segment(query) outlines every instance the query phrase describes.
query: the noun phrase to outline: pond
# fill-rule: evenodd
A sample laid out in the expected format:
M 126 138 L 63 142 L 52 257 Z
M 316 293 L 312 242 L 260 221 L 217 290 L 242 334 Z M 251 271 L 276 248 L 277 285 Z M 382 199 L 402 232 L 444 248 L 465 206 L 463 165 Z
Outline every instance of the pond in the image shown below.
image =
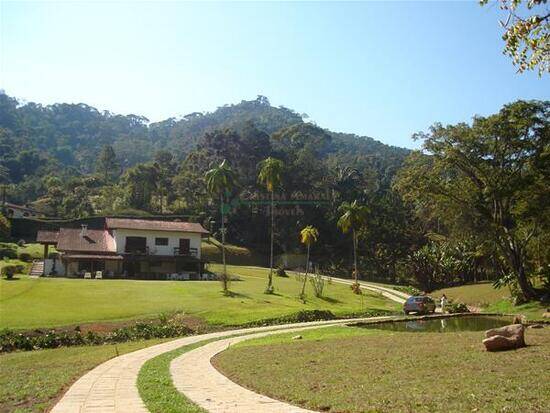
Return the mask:
M 459 316 L 461 317 L 439 318 L 428 318 L 410 319 L 399 321 L 372 324 L 366 323 L 358 323 L 352 326 L 363 328 L 377 329 L 400 332 L 439 332 L 478 331 L 483 331 L 511 324 L 512 320 L 511 317 L 495 316 Z

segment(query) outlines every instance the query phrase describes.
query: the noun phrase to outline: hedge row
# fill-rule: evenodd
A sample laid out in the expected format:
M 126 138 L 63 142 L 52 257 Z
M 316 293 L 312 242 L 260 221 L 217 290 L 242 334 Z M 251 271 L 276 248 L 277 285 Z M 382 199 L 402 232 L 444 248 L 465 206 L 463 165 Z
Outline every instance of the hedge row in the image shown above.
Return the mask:
M 139 322 L 132 326 L 120 328 L 108 333 L 100 334 L 90 331 L 84 334 L 78 328 L 73 331 L 68 332 L 66 331 L 60 332 L 53 330 L 48 331 L 36 330 L 32 332 L 19 333 L 12 330 L 6 329 L 0 331 L 0 352 L 10 352 L 18 350 L 22 350 L 26 351 L 69 346 L 110 344 L 123 342 L 156 338 L 168 338 L 189 335 L 193 333 L 193 330 L 186 326 L 181 324 L 171 322 L 161 321 L 161 323 L 149 322 Z
M 393 313 L 385 310 L 374 310 L 362 312 L 349 313 L 342 317 L 338 317 L 328 310 L 301 310 L 301 311 L 284 316 L 253 321 L 245 324 L 244 327 L 268 326 L 273 325 L 318 321 L 333 320 L 339 318 L 356 318 L 389 315 Z

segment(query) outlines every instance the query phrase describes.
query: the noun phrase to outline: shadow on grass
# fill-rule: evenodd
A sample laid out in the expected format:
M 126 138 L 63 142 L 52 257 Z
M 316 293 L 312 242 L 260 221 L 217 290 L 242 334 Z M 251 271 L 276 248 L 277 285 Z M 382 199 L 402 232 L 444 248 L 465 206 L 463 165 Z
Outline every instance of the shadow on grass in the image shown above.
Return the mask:
M 250 299 L 250 296 L 246 294 L 235 292 L 229 290 L 224 296 L 232 298 L 243 298 Z
M 342 303 L 342 301 L 331 297 L 327 297 L 323 296 L 324 297 L 318 297 L 322 300 L 329 303 L 334 304 L 338 304 Z

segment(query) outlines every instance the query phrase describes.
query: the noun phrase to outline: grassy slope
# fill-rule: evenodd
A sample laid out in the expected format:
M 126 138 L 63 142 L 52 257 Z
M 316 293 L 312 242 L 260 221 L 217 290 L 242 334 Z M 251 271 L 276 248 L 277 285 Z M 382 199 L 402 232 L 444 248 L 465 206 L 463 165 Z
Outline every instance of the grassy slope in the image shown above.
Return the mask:
M 529 347 L 515 351 L 491 354 L 482 349 L 480 332 L 446 333 L 396 333 L 341 327 L 330 328 L 302 332 L 304 340 L 291 341 L 292 334 L 279 335 L 241 343 L 218 355 L 213 361 L 216 366 L 233 380 L 260 393 L 312 409 L 323 411 L 370 412 L 431 412 L 436 411 L 469 412 L 473 411 L 544 412 L 550 404 L 550 382 L 546 379 L 550 360 L 550 329 L 528 330 L 526 337 Z
M 224 297 L 220 292 L 220 284 L 216 282 L 184 282 L 117 280 L 49 279 L 32 279 L 25 277 L 13 281 L 0 280 L 0 327 L 21 328 L 32 328 L 58 326 L 90 322 L 111 321 L 154 316 L 162 312 L 181 310 L 189 314 L 198 316 L 213 324 L 235 325 L 255 320 L 285 315 L 304 309 L 328 309 L 339 315 L 371 309 L 398 310 L 398 305 L 374 293 L 360 297 L 351 293 L 349 287 L 333 283 L 326 288 L 326 299 L 314 298 L 308 285 L 308 302 L 304 305 L 297 299 L 301 285 L 293 278 L 275 278 L 276 295 L 263 295 L 268 270 L 262 268 L 228 266 L 230 273 L 240 277 L 242 281 L 232 281 L 230 288 L 236 294 L 232 297 Z M 210 265 L 215 270 L 220 270 L 220 265 Z
M 115 350 L 115 345 L 83 347 L 76 347 L 5 354 L 0 355 L 0 412 L 42 412 L 52 405 L 63 390 L 71 383 L 93 367 L 117 355 L 117 349 L 120 354 L 129 352 L 156 344 L 163 340 L 148 340 L 144 341 L 118 344 Z
M 539 303 L 534 302 L 518 306 L 515 306 L 511 303 L 509 290 L 505 288 L 499 289 L 494 289 L 491 283 L 479 283 L 477 284 L 467 285 L 456 287 L 448 288 L 436 291 L 432 294 L 435 297 L 439 297 L 443 294 L 456 301 L 464 302 L 466 304 L 481 308 L 487 311 L 506 313 L 518 313 L 523 314 L 529 319 L 540 319 L 543 312 L 545 312 L 546 307 Z

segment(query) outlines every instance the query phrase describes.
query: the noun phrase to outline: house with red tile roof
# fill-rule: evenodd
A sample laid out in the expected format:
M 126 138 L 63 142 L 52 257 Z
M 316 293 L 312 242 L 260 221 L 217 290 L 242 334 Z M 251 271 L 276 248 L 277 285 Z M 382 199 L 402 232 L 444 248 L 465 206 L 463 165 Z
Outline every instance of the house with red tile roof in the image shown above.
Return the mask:
M 95 274 L 99 271 L 102 277 L 126 277 L 148 279 L 160 279 L 173 278 L 190 279 L 201 276 L 204 269 L 204 262 L 201 258 L 201 240 L 210 233 L 198 223 L 120 218 L 106 218 L 104 229 L 89 229 L 85 224 L 80 228 L 61 228 L 57 231 L 38 231 L 37 242 L 44 244 L 44 275 L 62 275 L 72 277 L 82 277 L 85 273 Z M 58 257 L 48 259 L 48 248 L 52 244 L 59 253 Z

